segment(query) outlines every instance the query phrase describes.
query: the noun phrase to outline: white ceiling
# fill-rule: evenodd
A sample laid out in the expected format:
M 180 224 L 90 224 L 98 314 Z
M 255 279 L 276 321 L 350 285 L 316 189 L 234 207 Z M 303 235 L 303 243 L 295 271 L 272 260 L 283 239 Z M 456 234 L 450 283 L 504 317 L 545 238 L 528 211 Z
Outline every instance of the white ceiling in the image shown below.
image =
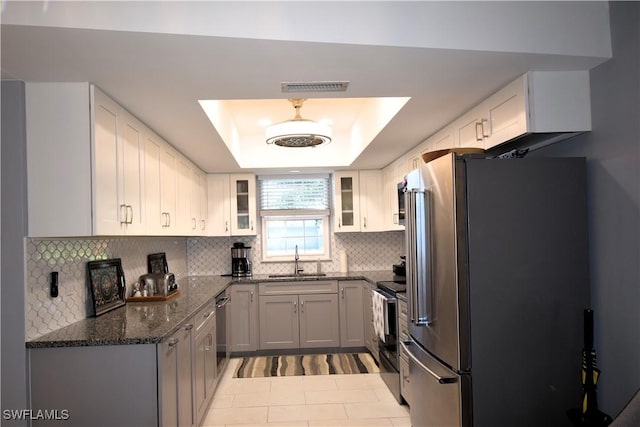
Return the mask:
M 236 113 L 236 126 L 254 122 L 267 111 L 276 113 L 280 103 L 294 116 L 287 97 L 310 98 L 301 111 L 304 118 L 323 119 L 311 108 L 313 98 L 322 98 L 324 114 L 338 124 L 349 116 L 339 103 L 331 105 L 332 98 L 345 104 L 348 98 L 403 97 L 411 98 L 352 163 L 337 162 L 337 168 L 371 169 L 383 167 L 415 146 L 501 86 L 529 70 L 590 69 L 611 57 L 607 4 L 602 2 L 354 2 L 46 2 L 2 2 L 1 57 L 2 77 L 31 81 L 92 81 L 207 172 L 238 172 L 242 169 L 197 102 L 204 99 L 244 102 L 259 101 L 242 116 Z M 349 89 L 342 93 L 280 93 L 280 82 L 349 80 Z M 274 166 L 290 168 L 295 161 Z M 284 120 L 275 113 L 272 123 Z

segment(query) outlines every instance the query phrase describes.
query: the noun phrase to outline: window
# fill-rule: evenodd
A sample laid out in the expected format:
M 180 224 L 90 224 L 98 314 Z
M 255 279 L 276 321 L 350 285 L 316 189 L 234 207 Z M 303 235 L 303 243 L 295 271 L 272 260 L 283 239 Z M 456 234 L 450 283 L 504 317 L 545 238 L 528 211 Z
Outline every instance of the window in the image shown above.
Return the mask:
M 328 259 L 330 255 L 329 230 L 330 199 L 329 192 L 330 184 L 328 175 L 311 175 L 291 177 L 275 176 L 258 176 L 260 200 L 260 214 L 262 222 L 262 233 L 263 247 L 262 256 L 264 261 L 292 261 L 297 246 L 300 259 L 315 260 L 319 258 Z

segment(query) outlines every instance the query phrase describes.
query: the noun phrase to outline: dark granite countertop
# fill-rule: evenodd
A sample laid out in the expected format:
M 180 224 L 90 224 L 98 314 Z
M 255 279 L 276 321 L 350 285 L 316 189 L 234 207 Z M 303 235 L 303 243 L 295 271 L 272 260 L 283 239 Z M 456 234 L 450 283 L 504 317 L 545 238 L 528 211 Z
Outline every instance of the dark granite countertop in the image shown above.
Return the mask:
M 217 295 L 233 283 L 252 283 L 286 281 L 329 280 L 366 280 L 372 283 L 384 280 L 392 280 L 394 274 L 389 271 L 363 271 L 346 273 L 328 273 L 324 276 L 283 277 L 272 278 L 267 275 L 258 275 L 248 278 L 236 278 L 216 276 L 191 276 L 179 280 L 180 295 L 166 302 L 129 302 L 125 306 L 96 317 L 87 318 L 42 336 L 26 342 L 26 348 L 95 346 L 104 345 L 148 344 L 159 343 L 171 336 L 182 325 L 208 304 L 212 303 Z

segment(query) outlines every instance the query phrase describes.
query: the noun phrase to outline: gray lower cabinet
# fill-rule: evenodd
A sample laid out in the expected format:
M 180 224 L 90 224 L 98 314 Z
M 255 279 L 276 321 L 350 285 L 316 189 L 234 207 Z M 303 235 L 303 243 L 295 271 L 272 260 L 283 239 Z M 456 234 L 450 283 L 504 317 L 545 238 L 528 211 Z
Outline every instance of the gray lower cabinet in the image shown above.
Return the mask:
M 215 306 L 213 305 L 200 313 L 196 320 L 196 328 L 194 344 L 194 365 L 193 369 L 194 373 L 193 383 L 194 395 L 194 406 L 196 425 L 201 425 L 204 417 L 214 393 L 217 379 L 216 344 L 216 327 Z
M 87 427 L 159 426 L 158 373 L 156 360 L 157 344 L 128 345 L 34 348 L 29 348 L 29 365 L 31 382 L 30 399 L 32 411 L 66 410 L 68 415 L 67 420 L 34 419 L 31 425 L 35 427 L 44 426 Z
M 299 348 L 300 344 L 298 303 L 298 295 L 267 295 L 260 297 L 260 349 L 284 349 Z
M 230 335 L 231 345 L 231 352 L 242 352 L 257 351 L 259 343 L 258 339 L 259 335 L 258 312 L 258 286 L 255 284 L 233 284 L 230 289 L 230 294 L 232 303 L 230 306 L 230 323 L 231 331 Z
M 186 426 L 191 426 L 195 425 L 193 406 L 192 371 L 193 323 L 188 323 L 172 335 L 169 339 L 158 345 L 159 357 L 159 370 L 161 378 L 159 400 L 161 404 L 161 416 L 160 423 L 161 427 Z
M 337 289 L 337 281 L 305 281 L 303 282 L 285 282 L 263 283 L 259 284 L 260 349 L 284 349 L 307 348 L 339 347 L 340 343 L 339 328 L 339 315 Z
M 342 281 L 338 282 L 339 292 L 340 335 L 340 347 L 365 347 L 364 330 L 364 326 L 363 287 L 367 287 L 367 282 L 360 280 L 354 280 L 350 281 Z
M 120 427 L 141 426 L 176 427 L 190 427 L 200 425 L 213 396 L 217 378 L 216 366 L 215 305 L 211 304 L 191 318 L 167 339 L 157 344 L 143 344 L 33 348 L 29 349 L 29 365 L 31 381 L 30 393 L 31 409 L 49 411 L 56 409 L 67 411 L 68 420 L 35 419 L 32 423 L 33 427 L 59 425 L 70 426 Z
M 340 346 L 339 327 L 338 298 L 336 294 L 316 294 L 312 295 L 299 295 L 300 313 L 300 348 L 308 348 L 336 347 Z

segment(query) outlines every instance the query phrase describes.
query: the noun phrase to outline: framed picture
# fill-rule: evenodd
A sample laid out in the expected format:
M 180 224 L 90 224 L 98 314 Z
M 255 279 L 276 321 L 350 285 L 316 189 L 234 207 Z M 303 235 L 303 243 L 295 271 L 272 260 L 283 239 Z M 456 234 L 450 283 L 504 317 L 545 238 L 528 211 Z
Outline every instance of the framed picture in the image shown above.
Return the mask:
M 121 264 L 121 259 L 113 259 L 88 262 L 88 273 L 91 289 L 96 317 L 121 306 L 125 305 L 125 280 L 123 270 Z
M 166 259 L 166 255 L 164 252 L 162 253 L 149 254 L 147 257 L 148 273 L 160 273 L 164 274 L 169 272 L 167 263 Z

